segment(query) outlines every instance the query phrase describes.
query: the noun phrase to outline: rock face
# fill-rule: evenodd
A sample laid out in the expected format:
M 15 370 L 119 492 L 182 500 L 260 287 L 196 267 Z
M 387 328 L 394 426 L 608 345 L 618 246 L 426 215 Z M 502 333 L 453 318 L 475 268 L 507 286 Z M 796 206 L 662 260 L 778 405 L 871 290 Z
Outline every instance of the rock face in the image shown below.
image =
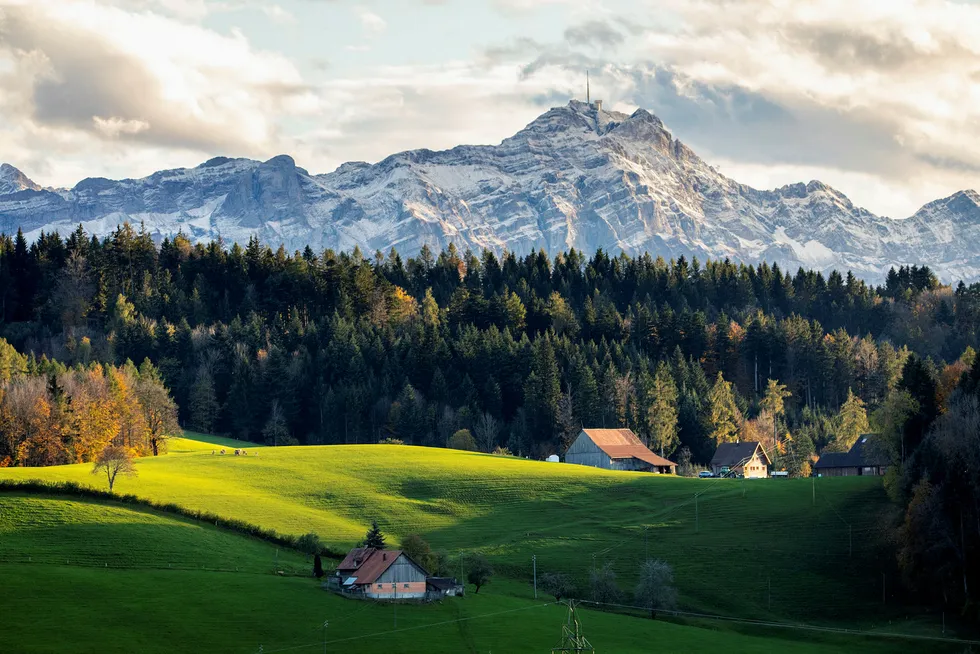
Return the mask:
M 460 146 L 447 151 L 416 150 L 393 155 L 376 164 L 346 163 L 330 174 L 312 175 L 284 154 L 265 162 L 217 157 L 195 168 L 162 171 L 140 180 L 85 179 L 71 190 L 42 189 L 10 165 L 0 167 L 0 230 L 9 233 L 21 227 L 29 237 L 56 229 L 65 235 L 80 223 L 91 233 L 105 235 L 126 219 L 161 237 L 182 231 L 194 240 L 246 241 L 253 235 L 274 246 L 350 249 L 357 245 L 367 254 L 396 247 L 404 256 L 416 253 L 424 243 L 437 250 L 453 242 L 460 248 L 529 251 L 542 248 L 551 254 L 574 247 L 590 253 L 597 248 L 670 257 L 728 258 L 749 263 L 778 262 L 783 268 L 849 269 L 863 277 L 879 280 L 891 265 L 927 264 L 946 280 L 980 278 L 980 195 L 968 190 L 928 204 L 908 220 L 882 218 L 853 205 L 843 194 L 817 181 L 762 192 L 722 176 L 669 133 L 657 117 L 640 108 L 630 116 L 574 101 L 545 113 L 520 132 L 495 146 Z

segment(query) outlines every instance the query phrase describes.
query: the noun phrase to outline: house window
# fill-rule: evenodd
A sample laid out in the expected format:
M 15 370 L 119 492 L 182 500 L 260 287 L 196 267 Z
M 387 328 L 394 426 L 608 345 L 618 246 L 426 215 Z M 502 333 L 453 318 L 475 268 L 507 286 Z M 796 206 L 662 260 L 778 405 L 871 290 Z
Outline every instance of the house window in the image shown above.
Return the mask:
M 406 588 L 406 589 L 410 587 L 410 584 L 406 583 L 402 586 L 405 588 Z
M 378 585 L 377 583 L 377 588 L 379 589 L 383 588 L 383 585 L 379 583 Z

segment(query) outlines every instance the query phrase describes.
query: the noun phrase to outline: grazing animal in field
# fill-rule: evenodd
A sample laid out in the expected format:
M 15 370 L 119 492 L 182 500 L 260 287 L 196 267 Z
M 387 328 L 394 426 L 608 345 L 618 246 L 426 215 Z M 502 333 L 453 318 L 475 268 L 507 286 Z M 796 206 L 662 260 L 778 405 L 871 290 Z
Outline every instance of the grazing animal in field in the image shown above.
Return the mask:
M 221 449 L 220 452 L 221 455 L 224 455 L 226 453 L 225 449 Z
M 234 453 L 236 456 L 240 455 L 240 450 L 235 448 Z

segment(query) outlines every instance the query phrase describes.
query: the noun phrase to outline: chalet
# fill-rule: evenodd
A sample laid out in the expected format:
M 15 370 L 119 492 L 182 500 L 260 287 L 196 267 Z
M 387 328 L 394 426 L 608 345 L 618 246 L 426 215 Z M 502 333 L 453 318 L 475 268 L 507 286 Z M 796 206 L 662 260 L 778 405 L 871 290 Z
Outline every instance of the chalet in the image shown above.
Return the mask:
M 723 443 L 719 445 L 710 463 L 711 470 L 717 476 L 732 474 L 742 475 L 746 478 L 764 478 L 768 476 L 768 469 L 772 462 L 759 442 L 737 442 L 735 443 Z
M 342 592 L 359 595 L 373 599 L 425 599 L 427 595 L 427 572 L 401 550 L 385 550 L 366 547 L 353 549 L 338 566 L 336 572 L 336 584 Z
M 813 467 L 814 473 L 819 476 L 877 476 L 884 475 L 890 463 L 887 454 L 881 450 L 874 435 L 867 434 L 860 436 L 848 452 L 825 452 Z
M 656 454 L 647 448 L 630 429 L 583 429 L 565 454 L 565 462 L 615 470 L 644 471 L 665 474 L 672 474 L 676 472 L 676 464 Z

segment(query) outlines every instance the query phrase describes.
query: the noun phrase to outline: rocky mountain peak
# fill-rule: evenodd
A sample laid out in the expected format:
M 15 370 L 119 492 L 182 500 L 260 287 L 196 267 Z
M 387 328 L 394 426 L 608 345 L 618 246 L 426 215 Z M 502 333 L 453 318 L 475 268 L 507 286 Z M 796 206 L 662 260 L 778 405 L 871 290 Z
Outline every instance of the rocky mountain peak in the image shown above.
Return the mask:
M 423 247 L 526 252 L 542 249 L 552 255 L 572 247 L 589 253 L 601 248 L 613 252 L 749 262 L 777 262 L 784 268 L 845 269 L 878 282 L 889 267 L 913 263 L 928 264 L 944 279 L 980 280 L 980 194 L 967 190 L 929 204 L 909 219 L 892 220 L 854 206 L 842 193 L 816 180 L 763 192 L 726 178 L 673 136 L 658 117 L 641 107 L 629 115 L 576 100 L 547 111 L 498 146 L 460 146 L 442 152 L 422 149 L 394 154 L 375 164 L 351 162 L 323 175 L 311 176 L 286 154 L 263 161 L 217 157 L 195 168 L 162 171 L 145 178 L 118 181 L 94 178 L 59 193 L 0 195 L 0 232 L 13 233 L 21 226 L 29 239 L 54 230 L 66 235 L 79 225 L 100 236 L 111 232 L 119 222 L 143 223 L 158 238 L 182 231 L 197 241 L 220 238 L 227 244 L 256 237 L 275 247 L 374 251 L 394 248 L 407 257 Z M 10 165 L 0 167 L 0 189 L 22 190 L 36 186 Z
M 4 163 L 0 165 L 0 195 L 10 194 L 26 190 L 40 191 L 42 188 L 30 179 L 19 170 L 10 164 Z

